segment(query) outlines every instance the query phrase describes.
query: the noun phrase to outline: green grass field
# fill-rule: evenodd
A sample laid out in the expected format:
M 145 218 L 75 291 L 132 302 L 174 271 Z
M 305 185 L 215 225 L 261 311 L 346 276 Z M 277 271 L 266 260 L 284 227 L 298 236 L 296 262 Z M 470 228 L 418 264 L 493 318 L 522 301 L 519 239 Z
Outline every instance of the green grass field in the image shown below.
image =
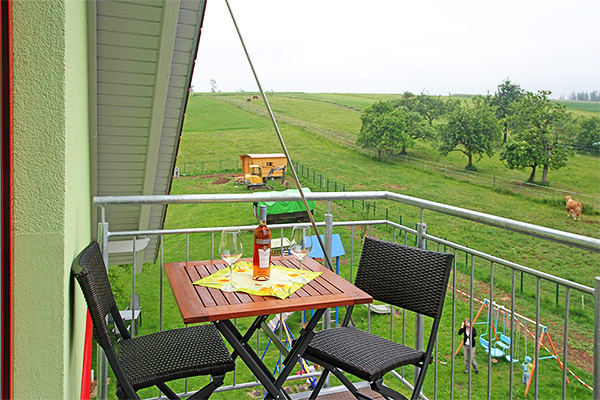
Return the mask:
M 301 183 L 315 191 L 326 190 L 311 178 L 318 175 L 335 181 L 340 190 L 386 190 L 597 238 L 600 234 L 600 214 L 584 212 L 581 222 L 566 218 L 560 195 L 555 202 L 543 202 L 455 179 L 400 162 L 383 162 L 349 144 L 360 128 L 360 110 L 380 99 L 388 99 L 398 95 L 280 93 L 268 95 L 273 109 L 281 118 L 280 127 L 292 159 L 310 170 Z M 177 162 L 180 169 L 188 176 L 173 181 L 172 194 L 203 193 L 246 193 L 246 188 L 232 183 L 216 184 L 216 174 L 230 175 L 241 173 L 237 168 L 240 153 L 282 152 L 271 123 L 265 115 L 262 100 L 246 104 L 245 94 L 195 95 L 190 98 Z M 539 270 L 590 286 L 599 272 L 600 262 L 598 256 L 575 249 L 426 211 L 424 215 L 428 233 Z M 172 205 L 168 207 L 165 229 L 256 224 L 250 204 L 215 204 L 211 205 Z M 569 366 L 585 381 L 591 384 L 590 346 L 593 330 L 593 312 L 589 296 L 582 310 L 580 295 L 571 292 L 571 309 Z M 420 220 L 420 210 L 389 202 L 368 203 L 345 201 L 331 204 L 334 221 L 390 218 L 412 228 Z M 596 194 L 600 192 L 599 158 L 577 155 L 564 170 L 550 172 L 549 178 L 553 186 Z M 160 266 L 148 264 L 136 278 L 137 292 L 142 294 L 144 318 L 141 334 L 158 330 Z M 451 327 L 452 294 L 449 290 L 439 338 L 439 360 L 445 363 L 438 363 L 438 397 L 449 398 L 450 389 L 451 339 L 458 327 Z M 556 286 L 542 282 L 542 322 L 548 325 L 555 343 L 562 349 L 562 325 L 565 299 L 563 289 L 559 294 L 559 304 L 555 304 Z M 561 373 L 554 359 L 540 362 L 540 398 L 559 398 Z M 517 277 L 517 311 L 535 317 L 535 280 L 525 274 L 522 291 Z M 131 290 L 131 267 L 111 268 L 111 283 L 123 308 Z M 511 274 L 507 268 L 496 266 L 494 273 L 494 298 L 503 304 L 510 306 Z M 163 276 L 163 329 L 181 326 L 180 316 L 171 294 L 167 279 Z M 492 398 L 507 398 L 508 362 L 492 363 Z M 489 296 L 490 263 L 475 259 L 475 296 L 482 299 Z M 186 237 L 167 236 L 165 240 L 164 262 L 186 260 Z M 487 398 L 487 357 L 480 347 L 477 355 L 482 373 L 473 377 L 472 396 L 477 399 Z M 211 234 L 190 235 L 190 259 L 210 259 Z M 420 143 L 409 152 L 416 157 L 461 165 L 465 162 L 457 153 L 443 159 L 426 143 Z M 471 259 L 459 251 L 457 255 L 457 288 L 468 292 Z M 508 172 L 495 157 L 475 163 L 482 173 L 527 177 L 527 172 Z M 350 249 L 352 238 L 350 228 L 335 229 L 342 238 L 347 255 L 342 258 L 341 274 L 350 279 Z M 456 358 L 455 398 L 466 398 L 467 386 L 460 353 Z M 384 336 L 389 335 L 389 316 L 371 315 L 371 329 Z M 567 392 L 567 398 L 589 397 L 591 391 L 572 379 Z M 457 295 L 457 321 L 469 314 L 468 301 Z M 356 228 L 354 234 L 353 274 L 360 255 L 360 229 Z M 515 397 L 522 397 L 524 391 L 518 365 L 515 369 Z M 389 228 L 373 227 L 374 235 L 391 240 L 393 233 Z M 424 391 L 429 398 L 433 398 L 433 368 L 428 375 Z M 394 337 L 401 341 L 402 317 L 394 316 Z M 237 392 L 216 394 L 214 398 L 236 399 L 250 395 Z M 315 217 L 321 221 L 329 205 L 318 201 Z M 355 319 L 366 329 L 367 317 L 364 309 L 359 309 Z M 252 379 L 239 362 L 237 382 Z M 407 313 L 406 341 L 411 344 L 412 317 Z M 300 316 L 295 314 L 289 324 L 293 333 L 299 330 Z M 250 233 L 244 235 L 245 257 L 250 256 Z M 397 240 L 414 243 L 414 237 L 397 233 Z M 275 355 L 268 353 L 269 365 L 276 365 Z M 152 398 L 157 392 L 148 390 L 141 395 Z M 528 354 L 533 354 L 533 343 L 529 338 Z M 519 357 L 525 355 L 523 341 Z M 248 320 L 239 320 L 238 325 L 248 324 Z M 232 383 L 233 375 L 229 374 L 227 383 Z M 261 350 L 267 345 L 262 337 Z

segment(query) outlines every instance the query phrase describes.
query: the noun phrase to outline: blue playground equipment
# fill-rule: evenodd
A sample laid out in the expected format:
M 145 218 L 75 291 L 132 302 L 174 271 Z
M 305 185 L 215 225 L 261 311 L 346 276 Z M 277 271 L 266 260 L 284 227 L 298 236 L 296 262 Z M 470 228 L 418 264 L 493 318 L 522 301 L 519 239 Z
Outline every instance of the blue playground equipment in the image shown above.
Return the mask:
M 490 303 L 488 299 L 484 299 L 482 307 L 488 306 L 487 320 L 483 322 L 474 323 L 473 325 L 481 324 L 481 325 L 485 324 L 486 328 L 485 333 L 479 336 L 479 340 L 481 347 L 483 347 L 486 353 L 491 353 L 492 357 L 501 357 L 505 355 L 504 351 L 500 348 L 496 346 L 497 341 L 496 336 L 497 336 L 496 327 L 497 327 L 499 311 L 497 307 L 489 307 Z M 490 333 L 490 324 L 493 332 L 493 337 Z
M 292 343 L 295 338 L 294 337 L 289 328 L 285 319 L 277 318 L 277 322 L 272 332 L 275 334 L 279 328 L 280 329 L 285 332 L 286 338 L 283 344 L 287 349 L 288 351 L 291 350 Z M 301 374 L 309 373 L 309 365 L 305 359 L 300 358 L 298 362 L 301 368 Z M 280 353 L 279 359 L 272 373 L 273 377 L 279 372 L 280 372 L 282 360 L 282 356 Z M 263 360 L 270 345 L 272 341 L 270 338 L 260 359 Z M 316 378 L 309 378 L 308 381 L 313 389 L 316 385 Z
M 496 336 L 495 347 L 500 349 L 504 353 L 507 360 L 510 361 L 510 353 L 511 341 L 510 337 L 506 335 L 506 314 L 507 313 L 503 312 L 502 328 L 502 332 L 497 331 Z
M 528 334 L 533 340 L 533 346 L 539 350 L 543 345 L 550 355 L 534 357 L 532 375 L 538 361 L 546 359 L 556 359 L 562 371 L 564 366 L 551 339 L 547 326 L 539 324 L 541 334 L 538 340 L 527 327 L 527 321 L 536 325 L 536 322 L 522 315 L 515 313 L 502 306 L 495 304 L 491 307 L 489 299 L 484 299 L 480 308 L 473 321 L 473 326 L 486 324 L 486 331 L 479 338 L 480 345 L 484 348 L 485 352 L 493 357 L 499 357 L 503 356 L 508 362 L 517 363 L 520 351 L 519 347 L 520 337 L 523 336 L 523 348 L 522 350 L 523 360 L 527 355 L 528 350 L 527 339 Z M 510 336 L 506 335 L 506 321 L 507 315 L 510 319 L 513 312 L 515 318 L 510 322 L 514 328 L 514 335 L 512 342 Z M 486 305 L 488 310 L 487 317 L 487 321 L 481 322 L 477 322 L 478 318 Z M 503 327 L 501 332 L 497 330 L 500 311 L 503 315 Z M 547 337 L 551 348 L 547 348 L 543 343 L 545 337 Z M 526 396 L 532 381 L 530 377 L 525 394 Z M 463 344 L 462 341 L 454 355 L 457 355 Z M 513 358 L 510 354 L 511 346 L 513 350 Z M 567 382 L 570 382 L 567 376 Z
M 335 257 L 336 261 L 336 274 L 340 275 L 339 274 L 340 256 L 345 255 L 345 251 L 339 234 L 332 234 L 332 251 L 331 258 Z M 311 258 L 318 259 L 324 259 L 324 254 L 322 247 L 321 249 L 320 243 L 316 236 L 317 235 L 312 235 L 311 238 L 313 245 L 309 254 L 308 254 Z M 336 306 L 335 313 L 335 326 L 338 326 L 339 322 L 339 311 Z M 325 239 L 324 235 L 320 235 L 320 236 L 324 242 Z

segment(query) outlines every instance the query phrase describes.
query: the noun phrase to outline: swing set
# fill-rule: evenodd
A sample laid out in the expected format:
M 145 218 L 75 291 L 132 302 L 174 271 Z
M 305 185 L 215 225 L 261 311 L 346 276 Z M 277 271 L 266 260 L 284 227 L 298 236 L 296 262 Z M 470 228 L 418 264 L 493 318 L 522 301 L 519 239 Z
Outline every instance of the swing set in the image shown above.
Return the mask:
M 494 302 L 491 307 L 489 299 L 484 299 L 481 306 L 472 322 L 473 326 L 485 324 L 486 330 L 484 334 L 480 335 L 479 340 L 480 345 L 484 348 L 485 352 L 495 358 L 504 357 L 508 362 L 519 363 L 520 343 L 519 337 L 523 337 L 523 360 L 527 354 L 527 337 L 530 336 L 535 341 L 535 334 L 530 331 L 527 327 L 527 322 L 535 326 L 536 322 L 522 315 L 515 313 L 513 323 L 516 321 L 519 332 L 515 331 L 514 339 L 513 358 L 511 358 L 510 351 L 512 343 L 510 336 L 506 335 L 507 317 L 511 319 L 512 312 L 503 306 Z M 540 324 L 540 328 L 542 333 L 537 343 L 538 354 L 541 347 L 548 351 L 549 355 L 537 358 L 533 357 L 533 367 L 526 387 L 525 396 L 527 395 L 538 360 L 549 359 L 556 359 L 562 371 L 564 367 L 559 357 L 546 326 Z M 487 310 L 487 320 L 482 322 L 477 321 L 485 307 Z M 455 352 L 456 356 L 464 344 L 464 338 Z M 544 338 L 548 339 L 551 349 L 543 344 Z M 500 316 L 502 316 L 502 331 L 499 330 Z M 566 381 L 570 383 L 568 377 Z
M 291 332 L 287 323 L 287 320 L 293 312 L 276 315 L 269 323 L 263 323 L 264 332 L 272 332 L 272 334 L 267 333 L 269 339 L 261 358 L 263 360 L 271 343 L 273 343 L 279 348 L 280 352 L 279 359 L 272 373 L 274 377 L 280 371 L 282 359 L 282 353 L 285 354 L 290 351 L 295 338 Z M 314 371 L 304 358 L 300 358 L 298 362 L 300 369 L 296 375 L 300 375 L 294 379 L 290 379 L 290 381 L 304 379 L 304 375 Z M 278 330 L 284 332 L 286 337 L 282 344 L 277 339 L 275 335 Z M 309 377 L 307 381 L 313 389 L 316 385 L 316 381 L 314 377 Z

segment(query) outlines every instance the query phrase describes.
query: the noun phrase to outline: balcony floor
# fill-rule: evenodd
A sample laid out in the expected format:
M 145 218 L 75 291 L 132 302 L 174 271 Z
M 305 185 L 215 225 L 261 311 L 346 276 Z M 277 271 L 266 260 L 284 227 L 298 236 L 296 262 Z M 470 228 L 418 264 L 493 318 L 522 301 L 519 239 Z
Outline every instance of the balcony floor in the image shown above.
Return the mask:
M 328 389 L 323 389 L 318 397 L 319 400 L 355 400 L 355 398 L 347 389 L 342 386 L 337 387 Z M 360 392 L 370 397 L 375 400 L 386 399 L 378 393 L 373 391 L 369 388 L 368 384 L 364 383 L 362 384 L 356 384 Z M 291 395 L 293 400 L 301 400 L 308 399 L 310 395 L 310 392 L 306 392 L 302 393 L 295 393 Z
M 334 393 L 327 394 L 318 396 L 318 400 L 356 400 L 354 396 L 350 392 L 346 390 L 346 391 Z M 386 399 L 378 393 L 373 391 L 369 388 L 363 388 L 359 390 L 359 391 L 375 400 Z

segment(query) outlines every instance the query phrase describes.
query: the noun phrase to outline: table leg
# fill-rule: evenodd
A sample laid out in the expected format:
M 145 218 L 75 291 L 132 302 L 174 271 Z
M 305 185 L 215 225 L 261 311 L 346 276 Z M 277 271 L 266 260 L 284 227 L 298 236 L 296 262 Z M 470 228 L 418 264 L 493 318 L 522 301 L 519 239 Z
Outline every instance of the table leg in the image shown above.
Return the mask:
M 290 374 L 309 344 L 315 334 L 314 329 L 326 310 L 326 308 L 317 310 L 315 312 L 305 327 L 301 329 L 301 333 L 287 356 L 284 361 L 285 368 L 280 373 L 275 383 L 276 387 L 281 387 Z M 269 399 L 272 398 L 268 396 L 265 398 Z
M 256 317 L 252 324 L 241 339 L 240 342 L 245 346 L 254 334 L 261 326 L 268 317 L 268 315 L 264 316 L 260 316 Z M 238 357 L 237 351 L 233 351 L 232 356 L 233 360 L 234 360 Z
M 257 354 L 247 343 L 248 338 L 244 343 L 244 338 L 230 320 L 214 321 L 215 325 L 235 350 L 234 354 L 239 356 L 254 374 L 268 392 L 268 397 L 279 400 L 284 398 L 291 399 L 281 388 L 281 384 L 277 385 L 275 379 Z

